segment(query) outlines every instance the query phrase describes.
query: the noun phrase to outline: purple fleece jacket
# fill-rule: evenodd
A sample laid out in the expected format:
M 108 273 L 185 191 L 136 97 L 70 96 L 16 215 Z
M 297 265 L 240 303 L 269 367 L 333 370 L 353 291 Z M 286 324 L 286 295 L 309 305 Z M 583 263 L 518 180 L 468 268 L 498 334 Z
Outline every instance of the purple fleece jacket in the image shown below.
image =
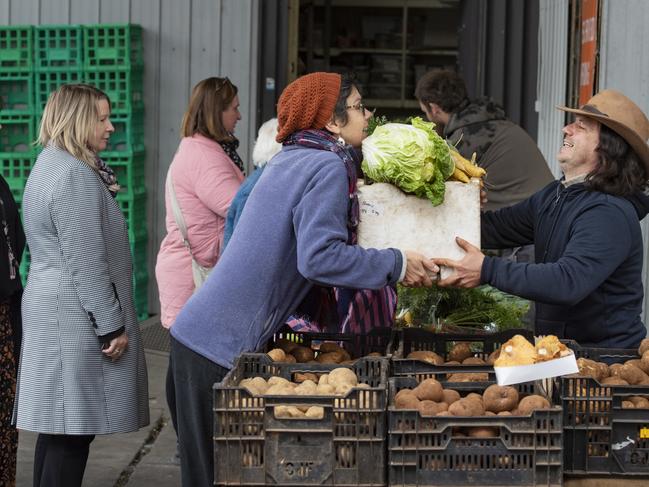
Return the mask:
M 348 183 L 346 169 L 341 159 L 332 152 L 295 146 L 287 146 L 271 160 L 249 198 L 228 246 L 206 282 L 190 299 L 179 314 L 171 330 L 174 338 L 197 353 L 226 368 L 231 368 L 237 356 L 243 352 L 258 350 L 294 310 L 314 284 L 362 289 L 377 289 L 398 281 L 402 268 L 402 253 L 396 249 L 376 250 L 347 245 Z

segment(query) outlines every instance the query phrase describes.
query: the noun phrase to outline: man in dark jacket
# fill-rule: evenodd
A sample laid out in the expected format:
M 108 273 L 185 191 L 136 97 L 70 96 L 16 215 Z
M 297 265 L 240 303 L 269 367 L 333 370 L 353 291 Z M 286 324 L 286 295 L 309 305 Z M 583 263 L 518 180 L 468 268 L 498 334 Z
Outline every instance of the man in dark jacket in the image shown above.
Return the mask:
M 635 348 L 646 335 L 646 329 L 640 318 L 643 298 L 642 273 L 644 251 L 639 221 L 649 212 L 649 197 L 645 194 L 649 172 L 649 121 L 639 107 L 620 92 L 604 90 L 590 99 L 581 109 L 558 108 L 576 114 L 576 120 L 563 128 L 564 142 L 557 156 L 565 176 L 515 206 L 483 214 L 482 235 L 484 248 L 496 248 L 535 243 L 535 263 L 517 263 L 494 257 L 485 257 L 479 249 L 460 239 L 458 243 L 467 253 L 460 262 L 436 258 L 436 263 L 454 268 L 456 272 L 438 284 L 444 286 L 472 287 L 485 283 L 507 292 L 536 301 L 536 334 L 549 334 L 576 340 L 583 345 L 610 348 Z
M 475 152 L 477 165 L 488 171 L 484 181 L 488 199 L 484 209 L 493 210 L 512 205 L 525 199 L 555 179 L 534 141 L 523 129 L 506 118 L 503 108 L 489 98 L 468 99 L 465 83 L 459 75 L 452 71 L 442 70 L 433 70 L 428 72 L 418 81 L 415 93 L 421 108 L 429 120 L 435 123 L 441 135 L 453 143 L 462 155 L 469 160 Z

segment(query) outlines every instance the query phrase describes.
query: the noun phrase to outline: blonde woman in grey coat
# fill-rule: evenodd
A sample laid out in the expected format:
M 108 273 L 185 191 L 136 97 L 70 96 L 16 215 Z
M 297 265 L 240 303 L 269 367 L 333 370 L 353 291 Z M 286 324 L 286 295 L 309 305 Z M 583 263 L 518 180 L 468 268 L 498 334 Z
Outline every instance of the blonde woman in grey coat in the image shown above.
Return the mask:
M 16 420 L 18 429 L 38 432 L 34 463 L 34 487 L 81 487 L 90 444 L 95 435 L 133 432 L 149 423 L 146 364 L 132 299 L 132 265 L 126 223 L 114 196 L 119 188 L 113 172 L 98 157 L 114 129 L 110 121 L 110 102 L 106 94 L 89 85 L 63 85 L 49 97 L 41 122 L 39 143 L 44 147 L 27 180 L 23 200 L 24 226 L 31 257 L 31 265 L 22 305 L 24 336 L 17 391 Z

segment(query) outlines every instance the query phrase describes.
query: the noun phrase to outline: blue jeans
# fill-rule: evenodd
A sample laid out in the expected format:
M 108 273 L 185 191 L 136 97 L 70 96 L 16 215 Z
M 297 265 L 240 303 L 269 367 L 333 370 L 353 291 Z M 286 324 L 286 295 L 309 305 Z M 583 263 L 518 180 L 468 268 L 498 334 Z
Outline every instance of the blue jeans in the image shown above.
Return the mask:
M 225 376 L 228 370 L 201 356 L 171 337 L 170 363 L 172 384 L 167 385 L 173 387 L 175 399 L 175 410 L 171 410 L 172 420 L 177 429 L 181 468 L 182 487 L 212 487 L 214 482 L 213 405 L 213 396 L 212 387 L 215 382 L 220 382 Z

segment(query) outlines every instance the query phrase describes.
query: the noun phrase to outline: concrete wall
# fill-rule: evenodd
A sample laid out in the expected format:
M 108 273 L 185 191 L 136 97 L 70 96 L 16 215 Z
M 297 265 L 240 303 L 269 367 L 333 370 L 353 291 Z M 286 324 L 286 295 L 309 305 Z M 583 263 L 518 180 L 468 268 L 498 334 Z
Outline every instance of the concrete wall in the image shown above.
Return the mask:
M 239 153 L 245 162 L 249 161 L 257 123 L 258 52 L 259 48 L 258 31 L 260 0 L 0 0 L 0 25 L 131 23 L 140 24 L 143 28 L 145 68 L 144 79 L 146 164 L 146 184 L 148 192 L 149 268 L 149 306 L 152 313 L 159 309 L 154 276 L 155 257 L 165 231 L 164 184 L 167 169 L 179 142 L 179 127 L 191 89 L 200 80 L 210 76 L 228 76 L 239 89 L 242 117 L 236 133 L 241 142 Z

